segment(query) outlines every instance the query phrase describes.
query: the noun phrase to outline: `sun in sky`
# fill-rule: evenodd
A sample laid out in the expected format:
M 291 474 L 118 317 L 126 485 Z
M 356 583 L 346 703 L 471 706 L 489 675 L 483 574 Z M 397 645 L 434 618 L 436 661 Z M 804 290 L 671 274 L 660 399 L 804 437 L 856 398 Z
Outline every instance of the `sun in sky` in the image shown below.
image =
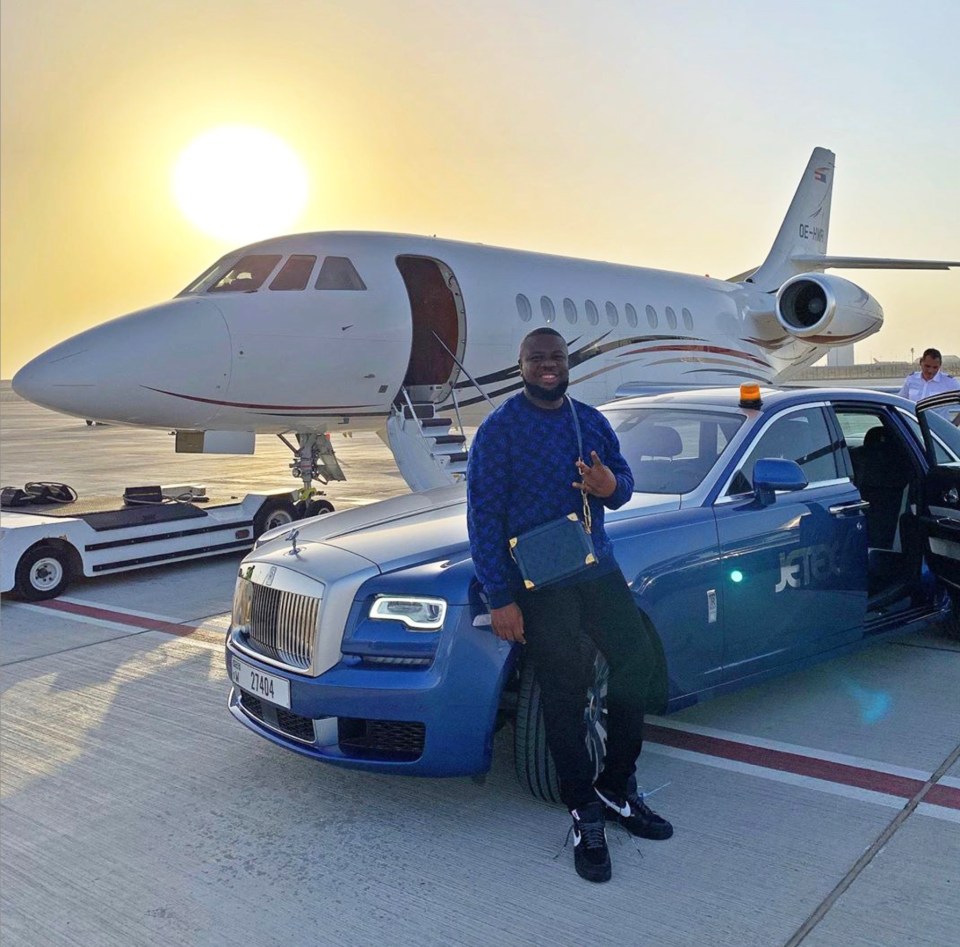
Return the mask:
M 297 153 L 279 137 L 262 128 L 243 125 L 226 125 L 211 129 L 194 138 L 180 153 L 172 172 L 172 189 L 177 205 L 188 220 L 202 232 L 221 240 L 238 245 L 291 231 L 305 209 L 309 192 L 308 172 Z

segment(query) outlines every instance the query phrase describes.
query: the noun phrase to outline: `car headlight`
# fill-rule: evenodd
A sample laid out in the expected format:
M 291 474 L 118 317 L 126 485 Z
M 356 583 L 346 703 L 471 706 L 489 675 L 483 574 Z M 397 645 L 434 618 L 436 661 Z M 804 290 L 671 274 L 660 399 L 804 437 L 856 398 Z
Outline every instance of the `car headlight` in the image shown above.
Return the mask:
M 234 632 L 249 633 L 251 621 L 253 600 L 253 582 L 241 575 L 236 582 L 232 606 L 231 625 Z
M 377 620 L 401 621 L 408 629 L 416 631 L 436 631 L 442 627 L 447 609 L 447 603 L 444 599 L 413 596 L 397 596 L 383 595 L 376 598 L 370 607 L 369 618 Z

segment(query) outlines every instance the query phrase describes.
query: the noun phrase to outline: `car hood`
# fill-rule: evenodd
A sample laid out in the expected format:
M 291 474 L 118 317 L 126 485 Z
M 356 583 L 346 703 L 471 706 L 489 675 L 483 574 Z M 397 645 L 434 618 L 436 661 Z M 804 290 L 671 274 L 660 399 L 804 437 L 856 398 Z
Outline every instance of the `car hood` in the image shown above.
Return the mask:
M 270 531 L 262 537 L 248 559 L 273 560 L 296 545 L 299 551 L 297 559 L 300 566 L 309 570 L 309 562 L 324 554 L 317 547 L 330 547 L 363 559 L 386 572 L 423 562 L 462 557 L 468 554 L 469 544 L 466 521 L 466 489 L 463 484 L 404 495 L 353 509 L 316 517 Z M 607 511 L 607 521 L 679 509 L 680 496 L 634 494 L 627 504 L 616 511 Z

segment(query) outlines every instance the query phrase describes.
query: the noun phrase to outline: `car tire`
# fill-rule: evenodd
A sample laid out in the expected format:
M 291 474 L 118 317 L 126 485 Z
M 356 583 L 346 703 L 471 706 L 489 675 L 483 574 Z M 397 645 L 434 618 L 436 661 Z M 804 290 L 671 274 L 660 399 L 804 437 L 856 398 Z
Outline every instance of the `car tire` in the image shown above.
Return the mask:
M 291 524 L 297 519 L 297 511 L 294 503 L 287 499 L 279 498 L 265 501 L 254 517 L 253 522 L 254 539 L 258 538 L 265 532 L 271 529 Z
M 71 561 L 67 552 L 62 548 L 49 544 L 40 544 L 27 550 L 17 564 L 15 576 L 15 590 L 20 597 L 28 601 L 40 601 L 54 598 L 61 594 L 68 586 L 71 578 Z
M 521 666 L 514 737 L 515 765 L 518 780 L 533 796 L 550 803 L 561 803 L 561 798 L 555 765 L 546 742 L 541 693 L 531 661 L 524 661 Z M 594 764 L 596 779 L 602 769 L 606 746 L 607 724 L 606 694 L 609 671 L 606 660 L 589 639 L 583 638 L 584 666 L 591 669 L 587 686 L 584 710 L 587 750 Z

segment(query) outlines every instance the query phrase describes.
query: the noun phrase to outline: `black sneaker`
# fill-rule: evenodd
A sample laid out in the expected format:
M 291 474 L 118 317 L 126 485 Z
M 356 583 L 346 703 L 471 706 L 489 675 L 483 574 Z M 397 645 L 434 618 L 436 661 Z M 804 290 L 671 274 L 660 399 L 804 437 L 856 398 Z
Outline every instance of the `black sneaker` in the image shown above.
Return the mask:
M 607 808 L 614 814 L 613 818 L 625 827 L 632 835 L 646 839 L 663 840 L 670 838 L 673 833 L 673 827 L 669 822 L 657 814 L 644 803 L 642 795 L 634 791 L 624 797 L 609 794 L 597 789 L 597 794 Z
M 612 869 L 605 834 L 603 806 L 599 801 L 571 811 L 573 823 L 575 866 L 578 875 L 590 882 L 605 882 L 611 879 Z

